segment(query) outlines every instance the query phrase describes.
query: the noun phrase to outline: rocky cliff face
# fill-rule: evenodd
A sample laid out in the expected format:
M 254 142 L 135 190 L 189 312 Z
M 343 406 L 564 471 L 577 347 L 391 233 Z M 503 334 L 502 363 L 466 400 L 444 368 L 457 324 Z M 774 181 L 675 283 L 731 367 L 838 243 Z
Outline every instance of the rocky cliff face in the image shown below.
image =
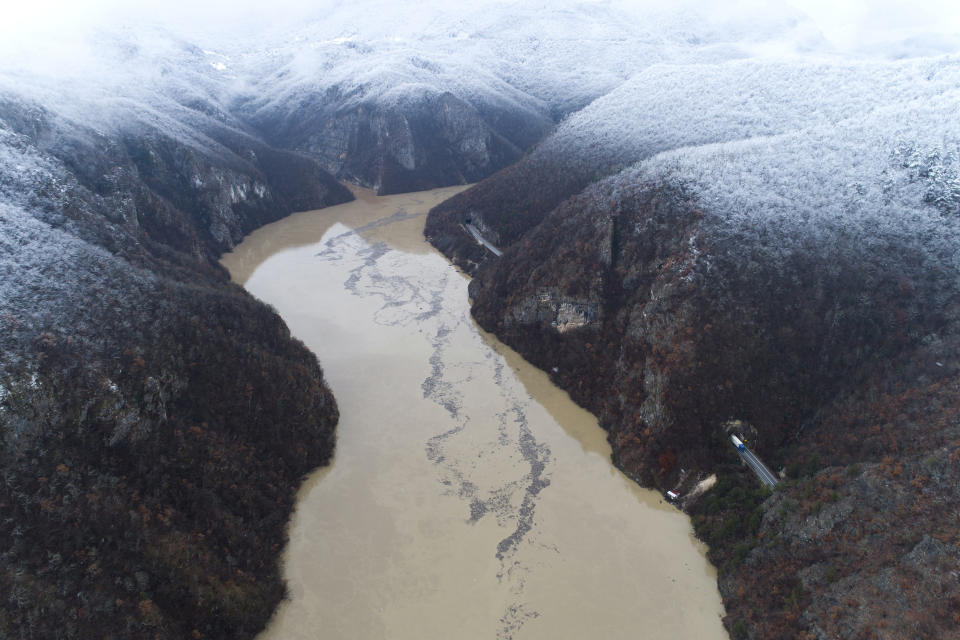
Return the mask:
M 290 109 L 290 103 L 284 103 L 282 109 L 260 109 L 249 120 L 276 145 L 301 151 L 319 160 L 325 169 L 334 175 L 377 190 L 381 195 L 422 190 L 442 186 L 475 182 L 518 160 L 525 149 L 548 132 L 553 123 L 543 114 L 512 105 L 498 107 L 482 101 L 476 105 L 449 92 L 431 91 L 414 96 L 406 96 L 398 102 L 360 101 L 334 88 L 325 93 L 312 95 Z
M 711 544 L 711 557 L 720 569 L 730 628 L 735 637 L 858 637 L 875 631 L 879 637 L 948 637 L 954 626 L 947 604 L 960 593 L 948 576 L 957 569 L 958 528 L 940 522 L 937 512 L 960 500 L 955 483 L 960 445 L 952 396 L 960 353 L 956 319 L 956 282 L 936 274 L 917 274 L 889 264 L 889 254 L 874 261 L 840 239 L 825 249 L 793 253 L 781 264 L 762 257 L 760 247 L 719 238 L 716 219 L 682 192 L 659 185 L 622 189 L 612 198 L 609 181 L 591 188 L 552 211 L 540 225 L 478 271 L 470 288 L 476 320 L 546 371 L 580 403 L 599 416 L 613 446 L 615 463 L 645 485 L 689 490 L 698 473 L 718 472 L 723 482 L 691 507 L 699 534 Z M 768 499 L 736 461 L 726 436 L 732 418 L 750 425 L 750 444 L 775 468 L 789 469 L 793 476 Z M 902 246 L 897 250 L 908 263 L 918 259 Z
M 230 283 L 215 259 L 250 230 L 290 211 L 346 201 L 351 195 L 308 158 L 272 149 L 249 134 L 199 112 L 180 112 L 174 128 L 129 119 L 115 130 L 98 130 L 12 94 L 0 101 L 0 328 L 0 538 L 8 542 L 0 559 L 0 635 L 7 637 L 254 637 L 284 593 L 277 565 L 295 489 L 303 474 L 330 459 L 337 409 L 314 356 L 295 340 L 273 312 Z
M 622 176 L 596 185 L 553 211 L 540 225 L 506 250 L 502 258 L 479 270 L 471 286 L 475 316 L 483 326 L 524 345 L 525 351 L 601 417 L 615 442 L 640 438 L 646 455 L 624 465 L 650 484 L 675 467 L 705 466 L 715 447 L 727 447 L 722 424 L 736 417 L 756 425 L 767 451 L 778 451 L 794 435 L 790 425 L 803 424 L 822 397 L 852 376 L 897 353 L 914 338 L 942 329 L 950 311 L 933 307 L 933 300 L 953 300 L 953 284 L 945 278 L 919 285 L 900 281 L 907 276 L 878 257 L 872 260 L 839 237 L 829 249 L 791 251 L 776 263 L 762 255 L 762 248 L 744 244 L 748 233 L 725 238 L 718 219 L 683 192 L 667 185 L 638 184 L 620 188 L 634 178 Z M 867 290 L 875 292 L 869 303 L 853 293 Z M 665 469 L 656 460 L 662 455 L 676 461 Z M 766 228 L 761 232 L 784 234 L 796 231 Z M 911 319 L 897 328 L 896 317 Z M 786 238 L 767 238 L 772 245 Z

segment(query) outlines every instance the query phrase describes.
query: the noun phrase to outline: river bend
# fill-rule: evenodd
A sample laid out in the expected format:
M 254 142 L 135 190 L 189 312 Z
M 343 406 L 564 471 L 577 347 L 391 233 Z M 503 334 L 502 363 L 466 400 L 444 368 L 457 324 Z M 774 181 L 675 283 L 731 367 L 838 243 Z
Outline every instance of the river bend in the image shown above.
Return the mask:
M 357 201 L 322 210 L 296 214 L 253 233 L 223 261 L 236 281 L 276 308 L 298 338 L 318 355 L 341 410 L 334 464 L 311 475 L 301 489 L 283 562 L 290 598 L 282 604 L 262 638 L 353 640 L 639 638 L 672 640 L 726 638 L 715 574 L 684 515 L 664 503 L 658 494 L 637 487 L 612 466 L 605 435 L 591 415 L 575 405 L 540 372 L 475 325 L 468 312 L 467 279 L 422 239 L 426 211 L 461 188 L 382 197 L 360 190 Z

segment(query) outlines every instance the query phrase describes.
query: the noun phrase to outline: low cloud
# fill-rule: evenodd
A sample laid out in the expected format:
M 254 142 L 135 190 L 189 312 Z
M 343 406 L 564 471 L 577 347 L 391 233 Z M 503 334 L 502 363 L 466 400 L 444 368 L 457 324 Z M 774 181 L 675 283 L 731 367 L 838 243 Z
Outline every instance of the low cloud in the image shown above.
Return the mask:
M 158 24 L 204 46 L 216 46 L 220 41 L 241 47 L 245 43 L 264 43 L 308 22 L 333 17 L 331 29 L 383 37 L 398 29 L 412 35 L 441 23 L 455 25 L 461 13 L 464 25 L 495 12 L 509 14 L 516 1 L 478 0 L 472 3 L 451 4 L 448 0 L 430 0 L 414 5 L 388 0 L 328 0 L 314 3 L 307 0 L 149 0 L 134 4 L 124 0 L 33 0 L 6 6 L 0 28 L 0 68 L 75 65 L 83 63 L 82 44 L 89 34 L 101 30 L 139 29 L 145 24 Z M 762 37 L 767 30 L 776 36 L 757 52 L 820 52 L 892 58 L 960 52 L 960 4 L 950 0 L 934 0 L 918 4 L 895 0 L 737 0 L 721 3 L 704 0 L 673 1 L 583 0 L 574 4 L 579 8 L 596 3 L 598 11 L 611 9 L 669 17 L 664 24 L 713 29 L 714 33 L 729 33 L 730 39 Z M 543 1 L 544 15 L 564 3 Z

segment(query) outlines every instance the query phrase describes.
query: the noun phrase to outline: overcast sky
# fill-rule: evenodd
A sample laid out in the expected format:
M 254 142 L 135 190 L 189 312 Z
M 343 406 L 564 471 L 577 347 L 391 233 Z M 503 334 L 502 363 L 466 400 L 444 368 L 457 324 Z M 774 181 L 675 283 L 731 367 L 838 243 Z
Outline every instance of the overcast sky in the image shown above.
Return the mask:
M 906 1 L 898 0 L 790 0 L 792 4 L 812 17 L 828 39 L 841 49 L 849 49 L 935 33 L 960 35 L 960 3 L 956 0 Z
M 21 40 L 39 34 L 56 34 L 67 39 L 90 25 L 116 24 L 145 18 L 163 22 L 196 38 L 210 32 L 215 39 L 225 31 L 248 32 L 261 26 L 296 18 L 325 5 L 334 4 L 332 0 L 159 0 L 21 0 L 4 6 L 0 23 L 0 38 Z M 780 12 L 785 5 L 794 7 L 811 16 L 830 43 L 840 51 L 869 50 L 913 37 L 930 39 L 933 34 L 960 36 L 960 0 L 926 0 L 922 3 L 898 0 L 704 0 L 701 4 L 704 10 L 715 15 L 729 14 L 749 19 L 767 12 Z M 449 11 L 465 0 L 447 0 L 438 5 Z M 670 6 L 678 3 L 665 0 L 660 5 Z M 639 0 L 633 4 L 648 3 L 652 0 Z

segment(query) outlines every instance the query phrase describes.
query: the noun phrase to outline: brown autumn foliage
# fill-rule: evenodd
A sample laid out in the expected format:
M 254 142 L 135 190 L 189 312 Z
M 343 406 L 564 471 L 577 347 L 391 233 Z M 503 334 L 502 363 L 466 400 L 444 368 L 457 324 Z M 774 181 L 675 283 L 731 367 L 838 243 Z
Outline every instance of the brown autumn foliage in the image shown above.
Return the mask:
M 546 371 L 580 403 L 595 413 L 609 433 L 615 463 L 640 482 L 665 489 L 673 487 L 680 469 L 719 473 L 719 483 L 690 509 L 698 535 L 709 543 L 728 613 L 725 621 L 733 637 L 758 639 L 816 637 L 957 638 L 949 604 L 959 597 L 951 576 L 958 572 L 956 506 L 960 501 L 958 474 L 957 390 L 960 355 L 956 284 L 944 270 L 921 271 L 909 245 L 870 255 L 840 236 L 831 245 L 807 246 L 772 226 L 735 234 L 717 231 L 715 219 L 677 185 L 626 184 L 613 179 L 590 187 L 549 211 L 526 217 L 506 207 L 500 215 L 521 217 L 502 227 L 485 207 L 484 220 L 501 238 L 504 257 L 476 256 L 476 245 L 455 224 L 497 194 L 484 183 L 437 209 L 432 242 L 476 273 L 470 291 L 476 320 Z M 729 419 L 745 420 L 757 429 L 755 448 L 772 468 L 787 470 L 791 478 L 769 496 L 739 464 L 722 427 Z M 571 307 L 596 309 L 579 328 L 559 330 Z M 538 184 L 519 173 L 497 179 Z M 530 196 L 520 185 L 511 201 Z
M 92 131 L 60 147 L 50 142 L 66 139 L 53 115 L 0 101 L 0 114 L 8 127 L 22 127 L 20 143 L 57 170 L 36 176 L 29 201 L 17 209 L 3 208 L 4 229 L 16 242 L 3 245 L 6 294 L 0 297 L 0 596 L 0 638 L 252 638 L 261 630 L 284 593 L 278 563 L 296 488 L 304 474 L 330 459 L 338 411 L 314 356 L 296 340 L 273 311 L 230 283 L 214 258 L 243 234 L 289 210 L 349 199 L 349 193 L 304 158 L 275 151 L 229 127 L 214 127 L 206 133 L 226 147 L 218 159 L 153 130 L 112 140 Z M 267 189 L 260 200 L 232 202 L 231 187 L 258 181 Z

